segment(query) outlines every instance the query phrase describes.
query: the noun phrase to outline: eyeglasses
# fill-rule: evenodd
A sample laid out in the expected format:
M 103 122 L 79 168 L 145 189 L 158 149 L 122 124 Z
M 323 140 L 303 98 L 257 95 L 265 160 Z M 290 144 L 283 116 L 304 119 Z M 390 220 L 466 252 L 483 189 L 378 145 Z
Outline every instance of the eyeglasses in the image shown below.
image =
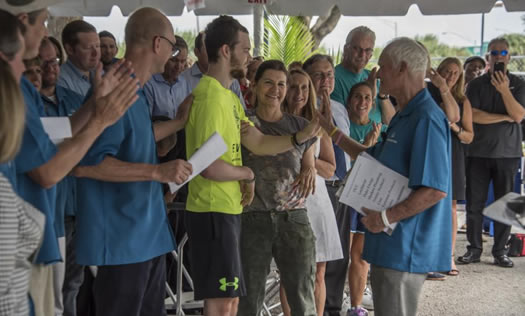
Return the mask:
M 60 58 L 56 57 L 58 58 L 53 58 L 49 60 L 45 61 L 42 61 L 41 66 L 41 68 L 43 68 L 57 66 L 60 64 Z
M 158 37 L 167 41 L 172 47 L 172 53 L 171 57 L 176 57 L 180 52 L 180 51 L 175 45 L 172 41 L 165 37 L 161 35 L 158 35 Z
M 492 50 L 491 52 L 490 50 L 490 54 L 493 56 L 497 56 L 499 55 L 503 56 L 507 56 L 508 55 L 508 51 L 506 50 L 502 50 L 500 51 L 496 50 Z
M 321 72 L 316 72 L 311 75 L 311 77 L 315 80 L 319 80 L 330 79 L 334 78 L 334 76 L 333 72 L 329 72 L 325 73 Z
M 352 46 L 351 48 L 357 52 L 359 53 L 357 54 L 362 54 L 363 52 L 367 55 L 371 55 L 373 52 L 373 48 L 366 48 L 364 49 L 360 47 L 356 46 Z

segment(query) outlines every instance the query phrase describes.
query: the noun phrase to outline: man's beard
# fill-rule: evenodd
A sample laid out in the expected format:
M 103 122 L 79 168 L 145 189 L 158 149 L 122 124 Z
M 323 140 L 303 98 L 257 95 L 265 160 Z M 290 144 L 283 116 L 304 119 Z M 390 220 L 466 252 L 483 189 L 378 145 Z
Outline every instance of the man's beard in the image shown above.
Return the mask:
M 234 55 L 233 54 L 231 60 L 230 65 L 231 67 L 230 74 L 233 78 L 238 79 L 238 80 L 244 78 L 246 75 L 246 67 L 241 65 L 241 63 L 238 58 Z

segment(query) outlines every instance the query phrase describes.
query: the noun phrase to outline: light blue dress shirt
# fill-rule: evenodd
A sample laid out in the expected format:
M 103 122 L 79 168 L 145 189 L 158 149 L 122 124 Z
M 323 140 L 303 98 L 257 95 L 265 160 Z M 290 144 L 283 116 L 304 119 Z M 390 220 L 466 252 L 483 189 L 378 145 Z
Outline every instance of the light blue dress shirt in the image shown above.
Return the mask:
M 69 59 L 67 62 L 62 65 L 60 69 L 60 73 L 58 78 L 57 85 L 71 90 L 82 96 L 86 96 L 91 87 L 91 80 L 94 76 L 94 71 L 91 71 L 89 76 L 84 75 Z
M 166 81 L 161 73 L 160 73 L 152 76 L 152 77 L 144 86 L 144 90 L 150 109 L 150 113 L 152 116 L 166 116 L 173 120 L 179 106 L 189 93 L 189 89 L 185 79 L 181 76 L 172 84 Z
M 448 121 L 444 113 L 431 97 L 427 89 L 422 89 L 404 108 L 393 117 L 382 142 L 369 149 L 369 153 L 384 165 L 409 179 L 409 187 L 414 190 L 423 187 L 428 187 L 447 193 L 446 197 L 427 209 L 413 216 L 400 221 L 390 237 L 385 233 L 374 233 L 366 232 L 363 259 L 372 264 L 382 267 L 410 273 L 424 273 L 432 271 L 449 271 L 451 264 L 451 240 L 452 230 L 451 205 L 451 155 L 450 132 Z
M 342 132 L 346 135 L 350 137 L 350 122 L 348 113 L 344 105 L 334 100 L 330 100 L 331 106 L 332 116 L 334 120 L 336 125 L 339 129 Z M 346 153 L 344 153 L 345 157 L 346 170 L 348 171 L 351 166 L 351 160 L 350 156 Z M 331 181 L 336 180 L 343 180 L 338 177 L 334 174 L 329 180 Z
M 187 94 L 192 92 L 199 82 L 203 75 L 198 66 L 197 63 L 194 63 L 193 66 L 188 69 L 181 74 L 180 77 L 183 77 L 186 81 L 189 89 Z M 245 110 L 246 108 L 244 98 L 241 91 L 240 84 L 235 78 L 230 86 L 230 90 L 236 94 L 239 98 L 242 105 Z

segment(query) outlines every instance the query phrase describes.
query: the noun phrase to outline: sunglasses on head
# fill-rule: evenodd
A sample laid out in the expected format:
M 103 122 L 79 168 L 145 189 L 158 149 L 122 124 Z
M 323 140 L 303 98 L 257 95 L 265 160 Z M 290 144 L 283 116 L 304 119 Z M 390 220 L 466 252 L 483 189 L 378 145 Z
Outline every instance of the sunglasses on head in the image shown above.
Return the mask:
M 502 50 L 500 51 L 496 50 L 492 50 L 491 52 L 490 50 L 490 54 L 493 56 L 497 56 L 499 55 L 503 56 L 507 56 L 508 55 L 508 51 L 506 50 Z

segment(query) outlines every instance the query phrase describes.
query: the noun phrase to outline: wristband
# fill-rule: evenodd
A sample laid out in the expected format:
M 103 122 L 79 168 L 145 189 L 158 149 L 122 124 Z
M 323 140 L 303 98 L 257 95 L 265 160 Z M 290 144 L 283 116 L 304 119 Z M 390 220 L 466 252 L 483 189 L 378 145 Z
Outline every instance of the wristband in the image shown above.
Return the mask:
M 334 128 L 329 134 L 330 137 L 333 137 L 337 131 L 338 129 L 339 128 L 335 127 Z
M 337 146 L 342 138 L 343 134 L 341 131 L 338 131 L 338 134 L 335 141 L 334 142 L 335 146 L 336 144 Z
M 250 183 L 254 182 L 256 178 L 254 174 L 254 176 L 252 179 L 246 180 L 242 180 L 246 183 Z
M 383 210 L 381 213 L 381 215 L 382 221 L 384 226 L 388 228 L 392 228 L 392 225 L 389 223 L 386 213 L 387 210 Z
M 294 133 L 292 136 L 292 143 L 296 146 L 300 146 L 303 145 L 299 143 L 297 139 L 297 133 Z

